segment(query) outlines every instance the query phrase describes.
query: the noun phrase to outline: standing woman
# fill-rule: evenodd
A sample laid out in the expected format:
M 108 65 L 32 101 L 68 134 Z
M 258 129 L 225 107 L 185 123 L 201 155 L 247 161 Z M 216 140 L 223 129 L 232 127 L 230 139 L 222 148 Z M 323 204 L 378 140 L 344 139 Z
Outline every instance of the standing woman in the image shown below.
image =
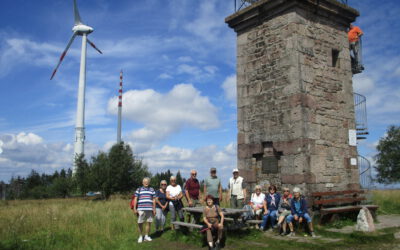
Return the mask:
M 211 248 L 213 248 L 213 234 L 212 236 L 213 231 L 216 231 L 218 235 L 218 238 L 215 244 L 218 246 L 223 235 L 223 228 L 224 216 L 219 206 L 214 204 L 214 197 L 211 195 L 207 195 L 206 200 L 206 205 L 203 211 L 203 220 L 205 224 L 206 224 L 208 228 L 207 233 L 207 240 L 210 247 Z
M 156 229 L 157 233 L 159 231 L 163 232 L 167 214 L 168 212 L 168 202 L 166 194 L 167 183 L 165 179 L 160 182 L 160 187 L 156 192 L 156 200 L 155 198 L 156 204 Z
M 167 188 L 166 190 L 167 198 L 169 201 L 169 209 L 171 213 L 171 229 L 174 230 L 175 228 L 172 222 L 176 221 L 176 214 L 178 214 L 180 221 L 184 222 L 184 217 L 182 207 L 183 209 L 183 207 L 182 199 L 183 195 L 181 186 L 176 183 L 176 177 L 171 175 L 170 180 L 170 184 Z
M 268 189 L 268 194 L 266 194 L 266 197 L 264 203 L 264 212 L 263 221 L 260 228 L 262 231 L 266 227 L 268 219 L 270 219 L 271 231 L 274 227 L 275 229 L 275 224 L 277 219 L 277 215 L 278 207 L 280 200 L 280 195 L 275 191 L 277 190 L 275 185 L 270 185 Z

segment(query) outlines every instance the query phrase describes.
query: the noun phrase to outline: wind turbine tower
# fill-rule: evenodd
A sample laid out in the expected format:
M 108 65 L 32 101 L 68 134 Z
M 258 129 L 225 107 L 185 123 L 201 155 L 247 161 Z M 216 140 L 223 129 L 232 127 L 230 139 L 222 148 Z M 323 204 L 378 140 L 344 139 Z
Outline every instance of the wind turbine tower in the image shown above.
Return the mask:
M 122 89 L 123 83 L 123 72 L 121 69 L 120 76 L 120 82 L 119 91 L 118 108 L 118 120 L 117 137 L 117 142 L 118 144 L 121 143 L 121 132 L 122 114 L 122 93 L 123 87 Z
M 80 155 L 84 153 L 85 129 L 84 123 L 85 107 L 85 98 L 86 76 L 86 64 L 87 42 L 96 50 L 101 54 L 103 53 L 95 46 L 95 44 L 86 37 L 95 30 L 92 27 L 85 25 L 82 21 L 80 17 L 76 2 L 76 0 L 73 1 L 74 13 L 74 25 L 72 29 L 73 34 L 68 43 L 67 46 L 61 55 L 58 63 L 52 74 L 51 79 L 54 77 L 59 67 L 76 36 L 82 36 L 82 41 L 81 56 L 80 65 L 79 84 L 78 91 L 77 114 L 76 121 L 75 134 L 74 157 L 73 172 L 76 172 L 75 158 Z

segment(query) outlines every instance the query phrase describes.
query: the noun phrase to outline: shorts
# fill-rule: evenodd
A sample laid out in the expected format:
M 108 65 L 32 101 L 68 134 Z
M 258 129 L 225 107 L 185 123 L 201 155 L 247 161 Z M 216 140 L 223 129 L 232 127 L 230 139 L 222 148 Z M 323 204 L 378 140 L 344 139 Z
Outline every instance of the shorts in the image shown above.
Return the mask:
M 153 221 L 153 211 L 151 210 L 139 210 L 138 213 L 138 223 L 151 222 Z

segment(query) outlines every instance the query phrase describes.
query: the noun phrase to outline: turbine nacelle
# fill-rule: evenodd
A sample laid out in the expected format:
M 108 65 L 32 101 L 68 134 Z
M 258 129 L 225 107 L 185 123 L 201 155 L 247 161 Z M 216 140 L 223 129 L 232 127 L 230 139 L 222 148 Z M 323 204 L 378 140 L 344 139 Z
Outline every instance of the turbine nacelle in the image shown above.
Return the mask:
M 91 27 L 83 24 L 77 24 L 79 25 L 75 25 L 72 29 L 72 31 L 78 35 L 89 34 L 93 32 L 95 30 Z

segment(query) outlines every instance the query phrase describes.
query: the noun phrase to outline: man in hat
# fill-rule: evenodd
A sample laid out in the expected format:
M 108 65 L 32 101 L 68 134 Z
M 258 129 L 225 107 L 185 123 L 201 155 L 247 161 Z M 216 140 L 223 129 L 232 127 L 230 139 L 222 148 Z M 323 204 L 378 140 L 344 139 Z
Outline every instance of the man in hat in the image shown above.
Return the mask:
M 204 186 L 204 197 L 207 197 L 207 195 L 211 195 L 216 198 L 214 198 L 214 204 L 216 205 L 220 205 L 220 202 L 222 202 L 222 188 L 220 179 L 217 177 L 216 172 L 216 167 L 215 169 L 214 167 L 210 169 L 210 176 L 205 179 Z
M 229 183 L 228 199 L 230 199 L 230 202 L 231 208 L 242 208 L 246 200 L 246 189 L 243 177 L 239 176 L 239 171 L 236 167 L 232 172 L 234 176 L 230 178 Z

